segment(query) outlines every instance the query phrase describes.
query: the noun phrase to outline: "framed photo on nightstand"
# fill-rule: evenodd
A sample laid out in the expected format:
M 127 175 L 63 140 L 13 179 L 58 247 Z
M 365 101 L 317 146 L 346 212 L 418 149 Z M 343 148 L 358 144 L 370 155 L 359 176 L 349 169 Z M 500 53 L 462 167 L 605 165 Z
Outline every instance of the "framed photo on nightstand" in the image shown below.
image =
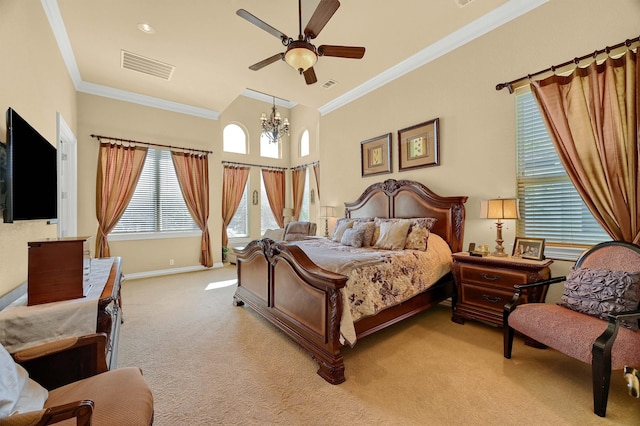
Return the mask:
M 527 259 L 540 260 L 544 260 L 544 251 L 545 239 L 540 238 L 536 238 L 516 237 L 513 248 L 512 256 Z

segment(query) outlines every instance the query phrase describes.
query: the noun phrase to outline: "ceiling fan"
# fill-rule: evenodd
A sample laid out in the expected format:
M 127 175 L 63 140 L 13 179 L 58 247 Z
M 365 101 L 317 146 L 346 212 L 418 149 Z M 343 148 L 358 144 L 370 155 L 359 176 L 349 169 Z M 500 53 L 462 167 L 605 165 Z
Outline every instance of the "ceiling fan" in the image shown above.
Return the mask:
M 278 60 L 283 60 L 303 75 L 307 84 L 317 83 L 317 79 L 313 68 L 319 56 L 328 56 L 346 58 L 360 59 L 364 56 L 365 48 L 361 47 L 329 45 L 321 45 L 317 47 L 309 41 L 315 39 L 339 7 L 341 3 L 337 0 L 321 0 L 303 32 L 302 23 L 301 0 L 299 0 L 299 33 L 297 41 L 290 37 L 243 9 L 236 10 L 237 15 L 280 39 L 282 43 L 286 48 L 285 52 L 279 53 L 250 66 L 249 69 L 256 71 Z

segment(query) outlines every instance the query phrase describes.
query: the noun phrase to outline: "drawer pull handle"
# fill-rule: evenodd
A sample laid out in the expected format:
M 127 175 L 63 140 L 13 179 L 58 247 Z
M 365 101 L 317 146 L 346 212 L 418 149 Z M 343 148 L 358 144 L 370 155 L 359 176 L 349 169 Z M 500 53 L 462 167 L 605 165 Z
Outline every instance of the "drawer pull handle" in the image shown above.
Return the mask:
M 485 294 L 484 293 L 483 297 L 485 300 L 491 303 L 497 303 L 502 301 L 503 299 L 500 297 L 496 296 L 492 296 Z
M 481 277 L 489 281 L 497 281 L 497 280 L 501 279 L 501 277 L 497 275 L 491 275 L 484 273 L 480 273 Z

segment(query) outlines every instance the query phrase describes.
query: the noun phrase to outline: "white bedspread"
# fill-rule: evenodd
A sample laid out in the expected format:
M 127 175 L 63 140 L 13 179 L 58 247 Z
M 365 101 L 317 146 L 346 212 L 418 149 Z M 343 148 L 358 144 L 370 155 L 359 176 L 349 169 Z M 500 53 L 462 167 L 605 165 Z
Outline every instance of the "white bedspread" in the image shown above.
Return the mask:
M 315 264 L 327 270 L 348 276 L 347 284 L 342 290 L 343 309 L 340 328 L 342 342 L 352 346 L 356 343 L 355 322 L 364 317 L 374 315 L 386 308 L 399 304 L 424 291 L 434 284 L 451 270 L 452 257 L 450 248 L 442 238 L 435 234 L 430 234 L 426 251 L 411 250 L 393 251 L 368 248 L 354 248 L 324 239 L 303 240 L 296 243 Z
M 88 293 L 84 298 L 27 306 L 27 294 L 23 295 L 0 312 L 0 341 L 9 353 L 68 337 L 80 336 L 96 332 L 97 323 L 98 301 L 108 279 L 114 259 L 109 258 L 91 260 L 90 289 Z

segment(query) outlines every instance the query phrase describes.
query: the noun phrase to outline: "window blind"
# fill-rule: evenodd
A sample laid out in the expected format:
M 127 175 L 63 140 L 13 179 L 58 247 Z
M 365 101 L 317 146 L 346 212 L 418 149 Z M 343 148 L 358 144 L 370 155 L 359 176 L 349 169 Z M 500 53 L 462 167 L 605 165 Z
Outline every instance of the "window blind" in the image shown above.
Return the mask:
M 112 232 L 117 233 L 187 231 L 199 230 L 188 210 L 181 192 L 171 157 L 171 151 L 149 148 L 147 154 L 141 175 L 132 198 L 122 217 Z
M 610 239 L 608 235 L 597 222 L 580 197 L 562 165 L 547 131 L 533 95 L 529 90 L 516 94 L 517 186 L 521 218 L 518 222 L 518 235 L 537 238 L 545 238 L 546 242 L 585 245 L 592 245 Z

